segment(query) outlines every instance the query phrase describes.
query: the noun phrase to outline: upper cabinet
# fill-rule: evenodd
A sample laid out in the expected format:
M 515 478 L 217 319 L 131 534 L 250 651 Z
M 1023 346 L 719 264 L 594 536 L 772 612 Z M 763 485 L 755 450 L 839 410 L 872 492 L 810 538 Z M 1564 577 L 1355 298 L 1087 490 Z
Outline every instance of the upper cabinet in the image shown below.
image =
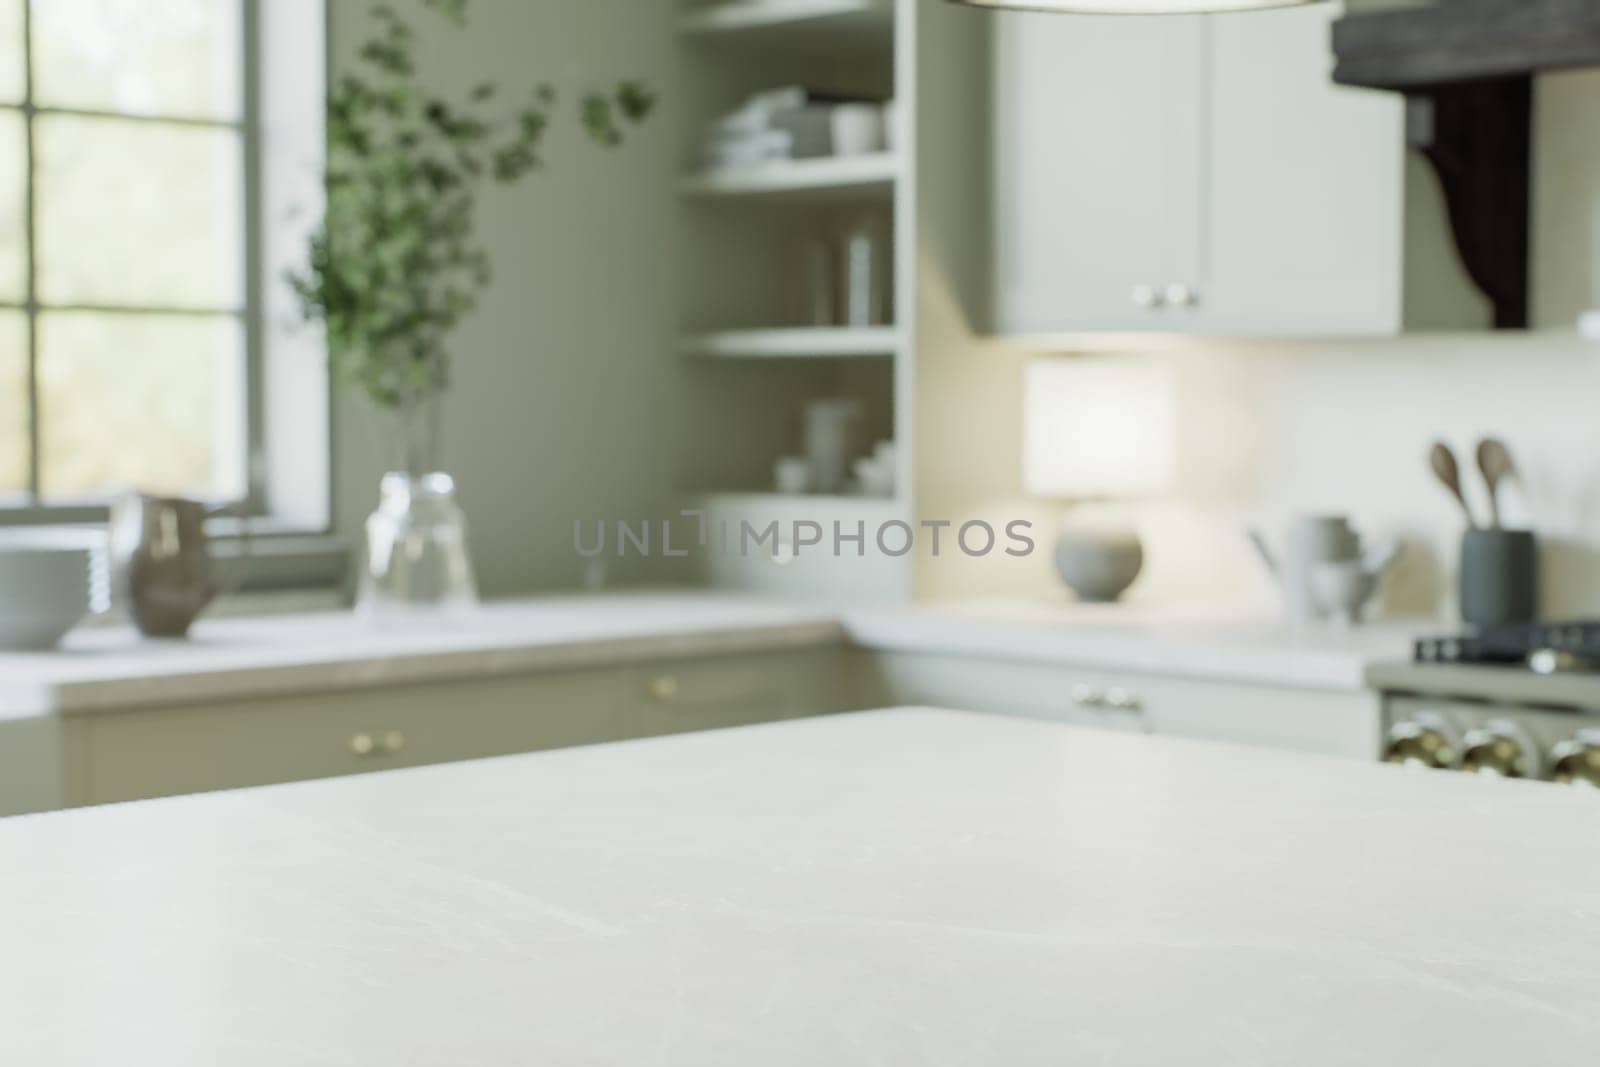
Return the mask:
M 1206 110 L 1200 87 L 1205 70 L 1206 21 L 1195 17 L 1144 19 L 1028 14 L 997 14 L 995 62 L 993 308 L 1003 332 L 1079 329 L 1145 329 L 1166 301 L 1169 284 L 1195 281 L 1201 260 Z
M 1334 86 L 1329 25 L 1339 5 L 1231 15 L 1143 18 L 1014 14 L 1000 18 L 995 38 L 992 308 L 997 332 L 1023 335 L 1131 331 L 1233 336 L 1343 336 L 1395 334 L 1415 319 L 1431 327 L 1483 325 L 1488 313 L 1455 259 L 1436 190 L 1427 189 L 1427 174 L 1407 173 L 1403 103 L 1391 95 Z

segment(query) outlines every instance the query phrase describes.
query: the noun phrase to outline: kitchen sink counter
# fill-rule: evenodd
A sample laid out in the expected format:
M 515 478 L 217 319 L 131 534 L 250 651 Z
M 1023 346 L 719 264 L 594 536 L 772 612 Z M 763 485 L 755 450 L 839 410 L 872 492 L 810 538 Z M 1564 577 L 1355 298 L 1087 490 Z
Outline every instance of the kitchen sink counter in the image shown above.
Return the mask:
M 1600 806 L 1571 790 L 948 712 L 901 709 L 0 821 L 0 1004 L 19 1025 L 0 1026 L 0 1062 L 52 1067 L 119 1061 L 168 1065 L 630 1063 L 669 1065 L 1180 1064 L 1590 1064 L 1600 1037 L 1600 939 L 1582 917 L 1600 913 L 1600 853 L 1578 846 L 1600 832 Z
M 653 658 L 729 654 L 840 643 L 845 635 L 836 612 L 788 603 L 702 593 L 666 592 L 562 596 L 489 604 L 473 618 L 435 621 L 426 627 L 378 629 L 346 612 L 201 620 L 186 641 L 145 640 L 129 627 L 85 628 L 69 636 L 60 651 L 40 654 L 0 654 L 0 718 L 252 698 L 637 662 Z
M 852 641 L 875 650 L 932 653 L 1038 663 L 1059 663 L 1168 676 L 1255 683 L 1292 688 L 1349 691 L 1365 689 L 1367 672 L 1374 663 L 1408 659 L 1416 636 L 1440 629 L 1434 622 L 1383 623 L 1347 629 L 1326 623 L 1297 626 L 1248 614 L 1219 612 L 1215 607 L 1144 607 L 1137 605 L 1084 605 L 993 601 L 852 612 L 844 618 Z

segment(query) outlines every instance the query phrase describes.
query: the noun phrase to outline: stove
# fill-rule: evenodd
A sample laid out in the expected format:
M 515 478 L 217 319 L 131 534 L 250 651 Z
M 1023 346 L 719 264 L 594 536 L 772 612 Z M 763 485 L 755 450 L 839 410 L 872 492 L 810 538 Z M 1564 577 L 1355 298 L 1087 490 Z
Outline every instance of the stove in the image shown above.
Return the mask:
M 1600 788 L 1600 621 L 1583 621 L 1496 627 L 1470 634 L 1417 640 L 1412 663 L 1381 665 L 1369 671 L 1369 681 L 1382 693 L 1384 738 L 1382 756 L 1385 761 L 1422 768 L 1551 781 L 1588 788 Z
M 1572 622 L 1524 624 L 1491 628 L 1469 635 L 1420 639 L 1416 642 L 1414 658 L 1417 663 L 1452 664 L 1472 664 L 1525 667 L 1541 674 L 1588 672 L 1600 673 L 1600 621 L 1585 620 Z

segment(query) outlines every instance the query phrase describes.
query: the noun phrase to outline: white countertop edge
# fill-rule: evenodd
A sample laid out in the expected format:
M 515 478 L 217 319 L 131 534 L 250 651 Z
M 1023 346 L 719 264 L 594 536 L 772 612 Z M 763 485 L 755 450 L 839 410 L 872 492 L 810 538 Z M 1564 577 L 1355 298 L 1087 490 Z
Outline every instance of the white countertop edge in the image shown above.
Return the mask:
M 320 662 L 287 662 L 262 666 L 116 679 L 93 679 L 32 688 L 32 706 L 16 709 L 22 715 L 104 713 L 174 702 L 193 703 L 207 699 L 227 700 L 349 691 L 369 688 L 546 671 L 604 667 L 652 660 L 822 646 L 841 643 L 845 633 L 837 622 L 775 624 L 759 629 L 697 629 L 692 631 L 621 637 L 577 637 L 568 641 L 394 654 Z
M 0 658 L 0 719 L 107 712 L 119 709 L 347 691 L 384 686 L 630 664 L 642 661 L 829 646 L 1125 671 L 1168 677 L 1344 692 L 1363 692 L 1372 665 L 1404 657 L 1409 631 L 1387 626 L 1358 631 L 1299 630 L 1259 620 L 1223 619 L 1198 624 L 1192 616 L 1018 605 L 931 605 L 874 609 L 842 609 L 702 591 L 672 590 L 584 596 L 558 596 L 489 605 L 478 627 L 399 632 L 391 642 L 342 613 L 221 620 L 201 624 L 196 644 L 141 645 L 129 635 L 88 635 L 61 654 Z M 286 636 L 276 626 L 324 630 L 320 638 Z
M 1368 690 L 1368 672 L 1374 664 L 1405 658 L 1410 642 L 1410 628 L 1373 630 L 1355 634 L 1333 630 L 1283 630 L 1268 637 L 1223 633 L 1213 638 L 1150 629 L 1139 632 L 1073 632 L 1032 621 L 918 618 L 906 613 L 857 613 L 844 616 L 845 627 L 853 644 L 875 651 L 954 655 L 1015 662 L 1070 665 L 1089 669 L 1120 670 L 1168 677 L 1274 685 L 1294 689 L 1352 692 Z
M 1245 649 L 1225 650 L 1203 645 L 1186 648 L 1175 642 L 1150 641 L 1148 648 L 1135 647 L 1129 642 L 1108 642 L 1096 649 L 1077 643 L 1065 648 L 1045 640 L 1019 641 L 1014 633 L 981 637 L 927 637 L 882 630 L 874 623 L 846 622 L 853 645 L 874 651 L 940 654 L 1027 663 L 1072 665 L 1089 669 L 1116 670 L 1200 680 L 1252 682 L 1298 689 L 1357 691 L 1365 689 L 1369 661 L 1348 655 L 1314 652 L 1270 653 Z

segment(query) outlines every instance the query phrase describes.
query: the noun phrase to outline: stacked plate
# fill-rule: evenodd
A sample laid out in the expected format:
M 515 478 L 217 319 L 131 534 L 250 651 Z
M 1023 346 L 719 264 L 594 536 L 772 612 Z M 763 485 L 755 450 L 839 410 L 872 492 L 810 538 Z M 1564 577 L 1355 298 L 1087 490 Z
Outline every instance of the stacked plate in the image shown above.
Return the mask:
M 73 529 L 40 528 L 11 530 L 0 536 L 0 648 L 14 650 L 45 650 L 53 647 L 92 610 L 105 610 L 110 604 L 110 573 L 104 532 Z

